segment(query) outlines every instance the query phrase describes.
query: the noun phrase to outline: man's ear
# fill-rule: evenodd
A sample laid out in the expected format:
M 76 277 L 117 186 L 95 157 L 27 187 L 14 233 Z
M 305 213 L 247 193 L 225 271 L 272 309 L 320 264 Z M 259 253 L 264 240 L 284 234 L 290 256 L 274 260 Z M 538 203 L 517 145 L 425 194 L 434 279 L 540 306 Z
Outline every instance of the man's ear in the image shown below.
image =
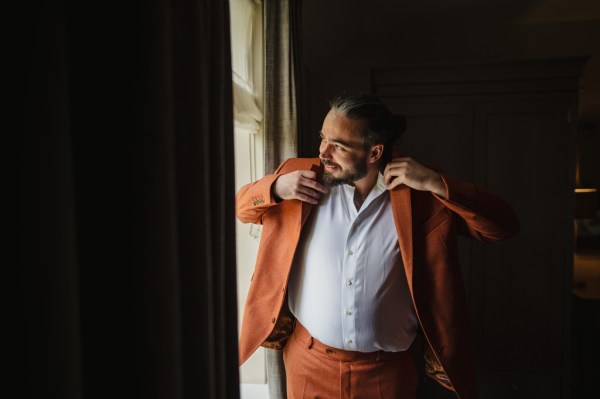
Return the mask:
M 384 146 L 383 144 L 379 144 L 372 146 L 371 149 L 369 156 L 369 161 L 370 163 L 374 163 L 378 162 L 381 158 L 383 154 Z

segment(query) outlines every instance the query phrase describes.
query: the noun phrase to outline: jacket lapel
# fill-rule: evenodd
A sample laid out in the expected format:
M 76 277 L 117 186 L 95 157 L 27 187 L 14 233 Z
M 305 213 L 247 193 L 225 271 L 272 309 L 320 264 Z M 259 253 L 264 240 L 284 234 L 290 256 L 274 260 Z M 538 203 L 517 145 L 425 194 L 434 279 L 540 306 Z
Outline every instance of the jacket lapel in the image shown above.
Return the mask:
M 413 272 L 413 236 L 412 232 L 413 228 L 411 198 L 411 190 L 406 185 L 403 185 L 391 191 L 390 196 L 393 214 L 402 258 L 409 287 L 412 294 Z
M 303 227 L 312 209 L 313 205 L 309 203 L 305 202 L 301 202 L 301 223 L 300 227 Z M 317 173 L 317 181 L 322 182 L 323 166 L 319 161 L 319 164 L 313 164 L 309 170 L 313 171 Z

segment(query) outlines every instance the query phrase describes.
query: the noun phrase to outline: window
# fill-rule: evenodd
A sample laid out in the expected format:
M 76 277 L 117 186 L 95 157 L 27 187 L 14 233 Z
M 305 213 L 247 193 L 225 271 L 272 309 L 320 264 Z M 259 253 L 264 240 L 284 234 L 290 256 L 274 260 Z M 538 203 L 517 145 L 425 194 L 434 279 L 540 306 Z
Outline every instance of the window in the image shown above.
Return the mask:
M 264 176 L 264 138 L 261 125 L 263 104 L 263 57 L 262 8 L 260 0 L 230 0 L 233 83 L 234 97 L 234 132 L 236 191 L 242 186 Z M 241 319 L 251 277 L 254 267 L 261 231 L 260 226 L 237 222 L 236 229 L 237 268 L 238 284 L 238 325 L 241 325 Z M 264 354 L 262 348 L 250 358 L 240 370 L 241 383 L 265 383 L 266 379 Z

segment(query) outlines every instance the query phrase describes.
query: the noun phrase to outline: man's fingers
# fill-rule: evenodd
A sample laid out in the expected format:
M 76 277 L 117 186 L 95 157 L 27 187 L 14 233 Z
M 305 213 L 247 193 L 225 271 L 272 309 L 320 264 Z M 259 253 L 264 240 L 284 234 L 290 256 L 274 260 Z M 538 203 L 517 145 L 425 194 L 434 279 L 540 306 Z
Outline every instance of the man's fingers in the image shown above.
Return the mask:
M 313 199 L 317 202 L 321 197 L 321 193 L 319 192 L 306 187 L 302 187 L 297 190 L 298 199 L 305 200 L 304 198 L 309 198 Z
M 322 193 L 327 193 L 328 191 L 327 187 L 323 185 L 315 180 L 307 178 L 304 178 L 300 180 L 300 184 L 303 186 L 308 187 L 317 191 L 319 191 Z
M 313 204 L 317 204 L 320 196 L 317 192 L 313 191 L 311 192 L 308 190 L 299 190 L 295 193 L 294 198 L 299 200 L 305 202 Z
M 306 185 L 304 186 L 310 187 L 323 193 L 325 193 L 328 191 L 327 187 L 323 185 L 317 181 L 317 173 L 313 171 L 308 170 L 300 172 L 302 177 L 300 180 L 301 184 Z
M 314 198 L 307 195 L 299 194 L 297 199 L 298 199 L 301 201 L 309 203 L 314 205 L 318 204 L 318 200 Z
M 301 170 L 303 171 L 299 171 L 300 175 L 304 177 L 312 180 L 316 180 L 317 179 L 317 175 L 316 172 L 309 170 Z
M 400 185 L 403 183 L 403 179 L 402 179 L 399 177 L 393 178 L 393 176 L 392 175 L 392 180 L 388 183 L 387 184 L 387 189 L 390 190 L 391 190 Z
M 438 173 L 428 168 L 409 158 L 398 158 L 389 163 L 384 170 L 384 179 L 389 190 L 402 184 L 404 184 L 414 189 L 424 191 L 429 191 L 444 196 L 446 192 L 446 189 L 442 179 Z
M 392 166 L 388 165 L 385 170 L 384 173 L 384 180 L 388 186 L 392 183 L 392 181 L 398 177 L 402 177 L 406 174 L 407 170 L 405 166 L 406 165 L 400 165 Z
M 317 173 L 309 170 L 305 170 L 303 171 L 298 171 L 283 175 L 277 179 L 274 188 L 274 192 L 277 197 L 283 199 L 296 199 L 313 204 L 317 204 L 322 195 L 328 192 L 328 188 L 317 181 Z

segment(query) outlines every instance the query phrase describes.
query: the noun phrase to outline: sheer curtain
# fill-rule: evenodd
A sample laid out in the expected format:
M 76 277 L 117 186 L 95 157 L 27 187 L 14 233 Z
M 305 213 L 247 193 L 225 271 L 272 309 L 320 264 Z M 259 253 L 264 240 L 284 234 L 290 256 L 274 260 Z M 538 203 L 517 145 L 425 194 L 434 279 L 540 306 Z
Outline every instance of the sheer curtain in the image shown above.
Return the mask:
M 265 170 L 267 174 L 273 172 L 281 162 L 288 158 L 298 156 L 298 137 L 301 131 L 301 81 L 300 42 L 300 26 L 301 2 L 297 0 L 264 0 L 265 74 L 264 106 Z M 271 399 L 281 399 L 286 398 L 285 370 L 281 351 L 265 349 L 267 373 L 267 379 Z
M 297 0 L 264 0 L 265 69 L 264 113 L 265 149 L 265 169 L 269 174 L 284 160 L 291 157 L 297 156 L 298 146 L 298 135 L 301 130 L 300 106 L 301 102 L 301 76 L 299 19 L 301 11 L 301 2 Z
M 251 134 L 258 134 L 263 114 L 257 103 L 257 91 L 260 87 L 255 84 L 253 65 L 253 36 L 255 13 L 260 12 L 260 5 L 254 0 L 230 0 L 232 25 L 231 29 L 233 82 L 234 96 L 234 116 L 235 128 Z
M 31 9 L 20 24 L 25 35 L 27 74 L 20 167 L 20 269 L 22 280 L 23 323 L 18 323 L 28 340 L 22 375 L 29 381 L 18 388 L 25 397 L 95 398 L 239 398 L 237 342 L 232 98 L 228 3 L 220 0 L 153 0 L 113 5 L 55 0 Z

